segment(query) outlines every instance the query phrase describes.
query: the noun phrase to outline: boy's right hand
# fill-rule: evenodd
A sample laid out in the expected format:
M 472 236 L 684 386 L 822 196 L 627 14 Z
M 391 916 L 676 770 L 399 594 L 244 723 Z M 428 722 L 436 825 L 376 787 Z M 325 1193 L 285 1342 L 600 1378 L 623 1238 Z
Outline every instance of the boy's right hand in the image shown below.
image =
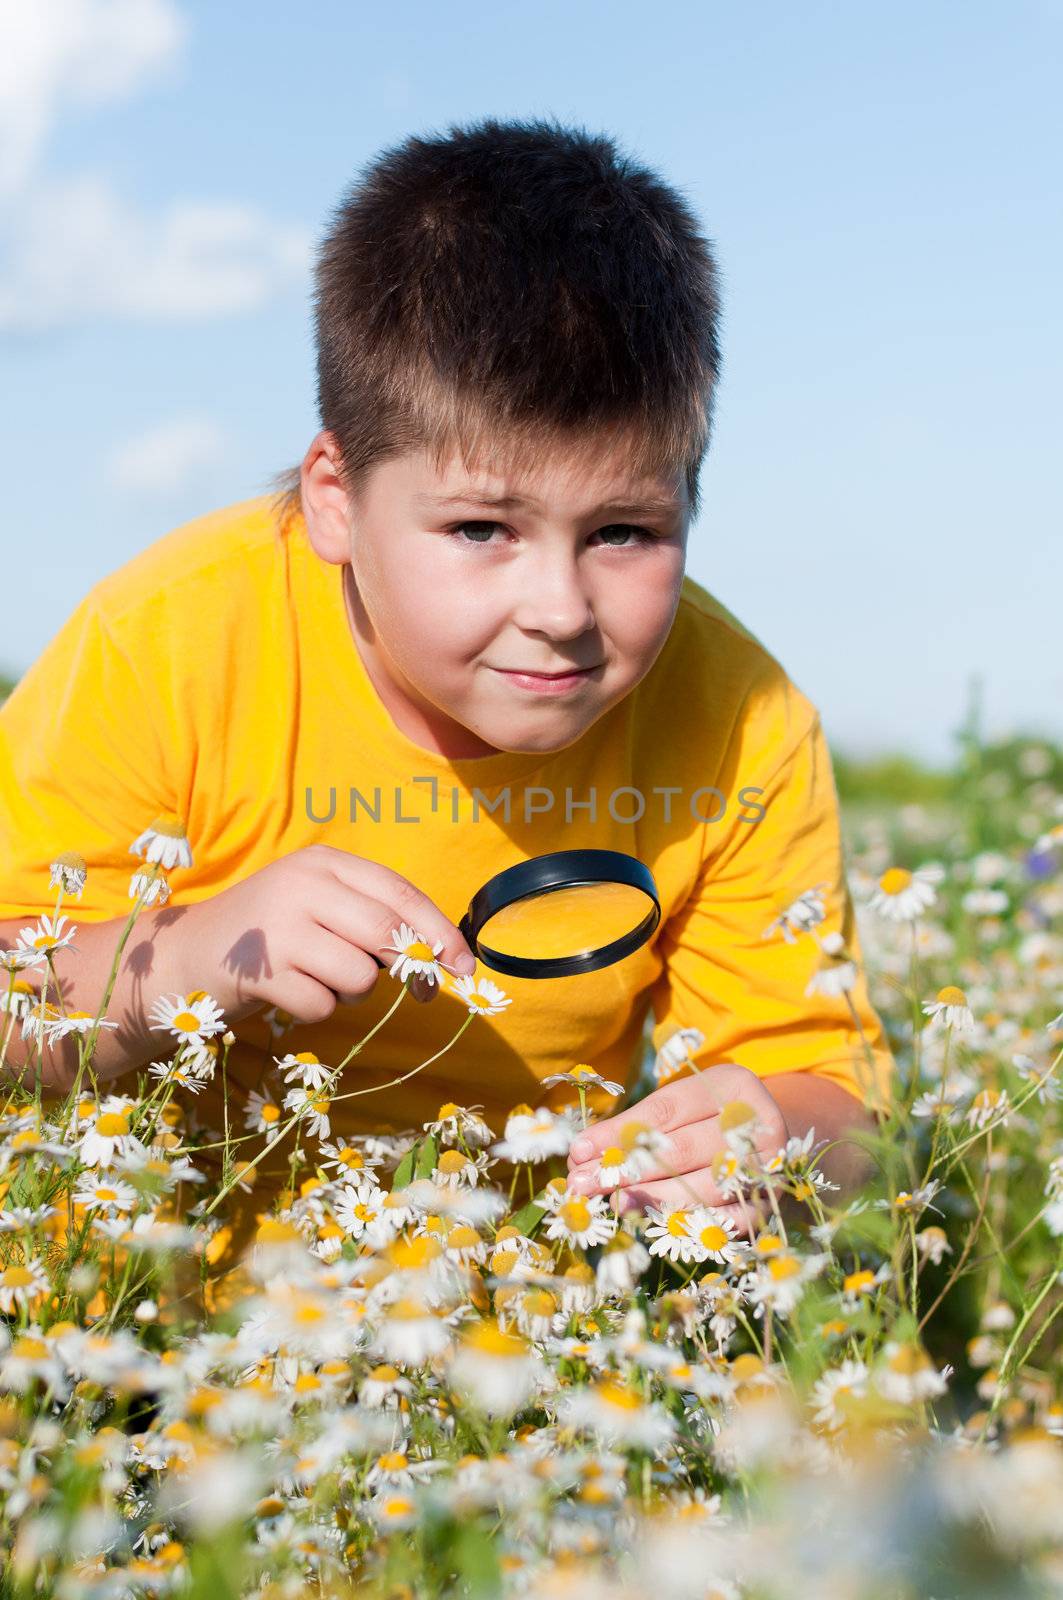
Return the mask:
M 174 933 L 184 946 L 190 988 L 207 988 L 228 1019 L 236 1022 L 264 1005 L 275 1005 L 303 1023 L 327 1020 L 338 1004 L 356 1004 L 372 991 L 381 970 L 388 970 L 399 957 L 389 942 L 404 921 L 431 945 L 444 941 L 436 960 L 461 974 L 473 974 L 476 959 L 456 926 L 414 884 L 390 868 L 331 846 L 316 844 L 288 854 L 208 899 L 190 905 Z M 430 980 L 414 976 L 409 987 L 417 999 L 430 999 L 438 986 Z

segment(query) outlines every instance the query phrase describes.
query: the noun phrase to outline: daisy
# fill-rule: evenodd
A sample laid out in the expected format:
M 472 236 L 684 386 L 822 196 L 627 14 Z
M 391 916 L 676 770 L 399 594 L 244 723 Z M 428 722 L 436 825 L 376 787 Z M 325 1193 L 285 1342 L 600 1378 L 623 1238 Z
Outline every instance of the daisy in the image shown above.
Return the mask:
M 882 876 L 869 901 L 869 907 L 888 920 L 903 922 L 914 921 L 936 901 L 936 887 L 945 877 L 944 867 L 936 863 L 929 863 L 912 871 L 898 867 L 889 868 Z
M 821 893 L 827 884 L 821 883 L 805 891 L 786 907 L 764 931 L 761 938 L 770 938 L 776 930 L 781 932 L 786 942 L 794 943 L 800 933 L 809 932 L 824 920 L 827 914 Z
M 807 1280 L 821 1272 L 830 1259 L 826 1254 L 801 1258 L 786 1250 L 781 1250 L 758 1266 L 756 1270 L 741 1280 L 741 1291 L 753 1307 L 755 1316 L 762 1317 L 766 1308 L 780 1316 L 787 1316 L 797 1305 Z
M 161 996 L 155 1002 L 149 1013 L 150 1026 L 154 1029 L 168 1031 L 183 1045 L 202 1058 L 207 1040 L 226 1031 L 222 1013 L 211 997 L 202 991 L 196 991 L 188 995 Z
M 983 1088 L 975 1094 L 967 1110 L 966 1119 L 971 1127 L 982 1130 L 989 1124 L 1006 1118 L 1009 1108 L 1009 1101 L 1007 1091 L 1003 1089 Z
M 923 1349 L 915 1344 L 890 1341 L 884 1346 L 882 1363 L 876 1371 L 874 1378 L 875 1386 L 884 1397 L 908 1404 L 934 1398 L 945 1392 L 951 1367 L 938 1372 Z
M 252 1089 L 243 1110 L 245 1126 L 252 1131 L 263 1133 L 271 1137 L 276 1137 L 281 1131 L 281 1108 L 270 1098 Z
M 440 1354 L 450 1346 L 452 1336 L 449 1324 L 423 1301 L 409 1297 L 403 1297 L 387 1306 L 375 1334 L 374 1345 L 387 1360 L 405 1365 L 421 1365 L 432 1357 Z
M 358 1240 L 378 1220 L 387 1196 L 370 1177 L 355 1185 L 351 1184 L 344 1185 L 340 1198 L 334 1205 L 334 1214 L 337 1222 L 351 1238 Z
M 456 1149 L 442 1151 L 432 1175 L 432 1182 L 446 1188 L 456 1189 L 464 1186 L 475 1187 L 486 1171 L 487 1157 L 481 1151 L 475 1159 Z
M 87 873 L 87 864 L 83 856 L 73 850 L 62 853 L 50 863 L 50 874 L 49 887 L 60 887 L 64 893 L 80 898 L 86 883 Z
M 23 1309 L 33 1300 L 37 1299 L 49 1289 L 49 1281 L 47 1275 L 39 1262 L 32 1258 L 27 1258 L 24 1262 L 11 1264 L 0 1271 L 0 1311 L 9 1314 L 18 1309 Z
M 511 1112 L 505 1124 L 505 1137 L 491 1147 L 491 1154 L 515 1164 L 525 1162 L 533 1164 L 548 1159 L 551 1155 L 566 1155 L 577 1128 L 569 1114 L 542 1108 L 532 1111 L 528 1106 L 520 1105 Z
M 273 1058 L 284 1075 L 285 1082 L 290 1083 L 299 1081 L 305 1089 L 321 1090 L 330 1084 L 333 1076 L 333 1070 L 322 1064 L 314 1053 L 308 1052 L 290 1053 L 281 1058 Z
M 651 1262 L 651 1255 L 634 1236 L 621 1228 L 610 1240 L 606 1241 L 595 1270 L 597 1288 L 600 1294 L 625 1296 L 631 1293 L 639 1279 Z
M 502 1011 L 511 1003 L 511 999 L 491 980 L 486 977 L 476 978 L 463 976 L 453 980 L 450 988 L 467 1006 L 470 1012 L 482 1015 L 493 1015 Z
M 36 926 L 26 926 L 20 932 L 16 948 L 28 951 L 43 960 L 54 954 L 57 949 L 70 947 L 77 929 L 73 926 L 66 927 L 67 919 L 64 914 L 54 918 L 46 914 L 40 917 Z
M 86 1119 L 88 1126 L 82 1133 L 79 1144 L 79 1159 L 85 1167 L 108 1167 L 116 1157 L 126 1157 L 131 1153 L 148 1155 L 143 1146 L 131 1131 L 131 1115 L 136 1103 L 127 1097 L 109 1096 L 95 1113 Z
M 831 998 L 836 998 L 851 991 L 858 981 L 858 969 L 853 960 L 833 960 L 821 965 L 813 974 L 805 988 L 805 995 L 810 996 L 819 993 Z
M 490 1145 L 495 1136 L 493 1130 L 478 1113 L 483 1110 L 483 1106 L 463 1107 L 453 1102 L 445 1102 L 438 1110 L 436 1119 L 425 1124 L 425 1131 L 442 1143 L 451 1144 L 463 1143 L 474 1148 Z
M 184 823 L 179 817 L 171 814 L 160 816 L 136 838 L 130 848 L 130 853 L 144 857 L 149 863 L 158 864 L 168 869 L 180 866 L 186 868 L 191 866 L 193 858 Z
M 736 1232 L 735 1223 L 727 1212 L 711 1206 L 705 1205 L 692 1208 L 688 1214 L 687 1227 L 690 1235 L 699 1247 L 698 1260 L 710 1259 L 721 1265 L 740 1259 L 742 1253 L 741 1248 L 733 1243 Z
M 636 1181 L 646 1173 L 653 1164 L 653 1158 L 644 1150 L 638 1148 L 627 1150 L 619 1146 L 609 1146 L 600 1155 L 597 1170 L 596 1182 L 610 1190 L 628 1182 Z
M 170 897 L 171 890 L 163 867 L 156 863 L 148 863 L 136 870 L 131 877 L 127 897 L 142 900 L 144 904 L 150 905 L 156 902 L 165 905 Z
M 98 1208 L 126 1213 L 132 1210 L 137 1200 L 136 1191 L 128 1184 L 118 1179 L 83 1178 L 79 1188 L 74 1191 L 73 1199 L 75 1204 L 90 1210 Z
M 272 1038 L 280 1038 L 295 1025 L 295 1019 L 292 1014 L 276 1006 L 269 1006 L 261 1015 L 269 1030 Z
M 615 1097 L 625 1093 L 623 1086 L 610 1080 L 603 1079 L 591 1066 L 585 1063 L 579 1063 L 566 1072 L 550 1075 L 541 1080 L 544 1087 L 559 1083 L 570 1084 L 578 1088 L 599 1087 Z
M 921 1258 L 929 1261 L 936 1265 L 940 1265 L 945 1253 L 953 1253 L 944 1229 L 934 1224 L 921 1229 L 915 1236 L 915 1242 Z
M 17 945 L 0 951 L 0 969 L 10 974 L 23 970 L 28 967 L 40 965 L 44 958 L 41 953 L 32 949 L 21 947 Z M 23 983 L 22 988 L 28 987 Z
M 847 1358 L 839 1367 L 828 1371 L 814 1386 L 812 1394 L 816 1422 L 833 1430 L 840 1428 L 848 1420 L 846 1407 L 853 1398 L 862 1398 L 866 1395 L 869 1372 L 867 1366 L 861 1361 Z
M 586 1248 L 603 1244 L 617 1231 L 617 1221 L 608 1208 L 608 1201 L 602 1196 L 581 1196 L 569 1192 L 545 1226 L 546 1238 L 561 1239 L 570 1246 Z
M 54 1045 L 58 1040 L 72 1033 L 89 1034 L 95 1027 L 117 1029 L 118 1023 L 97 1019 L 91 1012 L 71 1011 L 64 1014 L 50 1017 L 42 1024 L 41 1031 L 50 1045 Z
M 562 1395 L 558 1409 L 564 1421 L 570 1425 L 588 1428 L 621 1446 L 636 1447 L 652 1452 L 658 1452 L 674 1435 L 675 1423 L 662 1408 L 648 1403 L 633 1389 L 620 1379 L 606 1378 L 596 1383 L 569 1390 Z
M 325 1097 L 310 1090 L 300 1087 L 290 1090 L 284 1099 L 284 1107 L 298 1114 L 301 1124 L 305 1126 L 311 1137 L 327 1138 L 330 1132 L 329 1114 L 331 1102 Z
M 493 1416 L 510 1415 L 519 1409 L 534 1390 L 538 1369 L 538 1363 L 524 1338 L 511 1331 L 503 1331 L 494 1320 L 483 1319 L 465 1330 L 448 1364 L 449 1380 L 458 1393 L 481 1410 Z
M 974 1031 L 974 1019 L 964 991 L 956 986 L 948 985 L 938 991 L 934 1000 L 923 1004 L 922 1010 L 929 1018 L 939 1020 L 944 1026 L 953 1028 L 957 1033 L 969 1033 Z
M 347 1144 L 340 1145 L 322 1142 L 319 1147 L 320 1165 L 326 1169 L 332 1169 L 339 1175 L 353 1180 L 362 1175 L 372 1175 L 373 1170 L 381 1164 L 381 1157 L 370 1155 L 355 1146 Z
M 441 985 L 443 978 L 442 967 L 436 958 L 444 946 L 442 938 L 432 946 L 418 933 L 403 921 L 397 930 L 392 930 L 390 943 L 382 947 L 397 952 L 396 959 L 389 970 L 391 976 L 398 976 L 401 983 L 405 983 L 414 974 L 421 974 L 432 983 Z
M 646 1208 L 647 1223 L 645 1227 L 645 1236 L 649 1241 L 650 1254 L 662 1257 L 676 1263 L 686 1263 L 707 1258 L 702 1252 L 703 1247 L 694 1239 L 689 1230 L 691 1209 L 663 1206 L 658 1207 L 650 1206 Z
M 656 1082 L 662 1084 L 677 1074 L 684 1064 L 694 1065 L 691 1056 L 705 1043 L 705 1036 L 699 1029 L 692 1027 L 681 1027 L 671 1034 L 656 1052 L 653 1068 L 653 1075 Z
M 147 1073 L 161 1083 L 170 1085 L 175 1088 L 181 1088 L 192 1094 L 198 1094 L 203 1088 L 203 1081 L 194 1075 L 192 1071 L 178 1060 L 151 1062 Z

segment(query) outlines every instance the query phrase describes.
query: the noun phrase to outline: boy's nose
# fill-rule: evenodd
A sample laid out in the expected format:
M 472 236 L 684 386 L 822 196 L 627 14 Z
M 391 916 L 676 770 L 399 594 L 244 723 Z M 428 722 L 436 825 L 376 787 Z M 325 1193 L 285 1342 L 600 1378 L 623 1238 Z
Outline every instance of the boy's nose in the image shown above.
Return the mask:
M 595 625 L 595 616 L 580 574 L 573 563 L 554 562 L 524 575 L 521 580 L 521 599 L 513 620 L 525 631 L 542 633 L 553 639 L 569 640 L 580 636 Z

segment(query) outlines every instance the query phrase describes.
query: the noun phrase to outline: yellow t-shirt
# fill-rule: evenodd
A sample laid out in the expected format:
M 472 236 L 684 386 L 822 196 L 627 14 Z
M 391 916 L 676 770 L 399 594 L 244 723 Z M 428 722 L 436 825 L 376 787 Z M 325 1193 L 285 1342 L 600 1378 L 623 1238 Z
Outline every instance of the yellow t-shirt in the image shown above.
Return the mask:
M 0 709 L 0 917 L 32 917 L 53 907 L 48 865 L 62 850 L 80 850 L 90 868 L 83 898 L 64 907 L 75 923 L 128 916 L 132 840 L 162 812 L 186 821 L 194 865 L 171 872 L 172 905 L 197 903 L 294 850 L 319 841 L 383 863 L 407 876 L 457 923 L 477 888 L 499 870 L 541 852 L 584 847 L 616 849 L 641 859 L 655 876 L 664 916 L 653 940 L 615 966 L 550 980 L 504 977 L 480 966 L 513 1000 L 503 1013 L 474 1019 L 454 1049 L 399 1087 L 333 1107 L 339 1131 L 417 1127 L 448 1100 L 480 1105 L 497 1128 L 515 1102 L 562 1104 L 572 1091 L 541 1088 L 543 1077 L 586 1061 L 608 1078 L 632 1085 L 642 1059 L 644 1022 L 652 1007 L 655 1047 L 681 1026 L 702 1030 L 699 1066 L 734 1060 L 763 1076 L 806 1069 L 865 1097 L 870 1068 L 845 998 L 804 991 L 821 958 L 812 938 L 763 937 L 770 922 L 802 892 L 820 884 L 828 914 L 818 933 L 841 930 L 858 960 L 859 946 L 844 876 L 833 774 L 818 713 L 765 648 L 707 591 L 687 577 L 671 632 L 648 675 L 569 747 L 552 753 L 506 753 L 453 761 L 419 747 L 398 730 L 369 680 L 348 623 L 340 569 L 316 556 L 299 513 L 282 526 L 268 495 L 235 504 L 175 529 L 94 586 Z M 367 1000 L 274 1038 L 261 1014 L 236 1024 L 230 1080 L 256 1086 L 272 1056 L 307 1049 L 333 1065 L 382 1017 L 398 990 L 385 970 Z M 409 996 L 344 1074 L 350 1089 L 386 1083 L 445 1047 L 468 1013 L 452 994 L 421 1006 Z M 851 997 L 882 1089 L 893 1064 L 862 976 Z

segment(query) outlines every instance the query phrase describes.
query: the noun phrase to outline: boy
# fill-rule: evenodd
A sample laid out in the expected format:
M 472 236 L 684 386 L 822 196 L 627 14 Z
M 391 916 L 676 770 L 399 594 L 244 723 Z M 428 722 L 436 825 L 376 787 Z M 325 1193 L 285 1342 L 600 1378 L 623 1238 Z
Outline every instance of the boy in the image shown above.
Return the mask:
M 411 139 L 375 160 L 338 209 L 316 265 L 319 431 L 280 499 L 254 498 L 174 530 L 94 587 L 0 710 L 0 945 L 47 908 L 49 862 L 74 849 L 89 863 L 75 943 L 53 957 L 69 1009 L 96 1009 L 129 907 L 130 843 L 148 828 L 179 864 L 186 831 L 192 862 L 172 869 L 172 901 L 142 911 L 125 952 L 95 1062 L 108 1088 L 176 1045 L 152 1006 L 188 1013 L 205 990 L 234 1032 L 227 1082 L 259 1117 L 284 1094 L 273 1059 L 307 1051 L 334 1066 L 393 1006 L 397 986 L 379 973 L 405 952 L 465 975 L 475 966 L 456 925 L 476 887 L 507 865 L 545 851 L 590 846 L 632 853 L 653 870 L 664 914 L 654 940 L 619 964 L 575 978 L 501 981 L 510 1004 L 473 1022 L 455 1048 L 395 1089 L 382 1087 L 445 1048 L 468 1011 L 453 983 L 418 985 L 433 1005 L 403 1004 L 345 1070 L 344 1090 L 379 1089 L 330 1108 L 332 1133 L 421 1124 L 445 1101 L 478 1102 L 497 1131 L 512 1104 L 571 1101 L 571 1086 L 541 1080 L 587 1062 L 605 1079 L 633 1083 L 647 1010 L 655 1015 L 654 1043 L 690 1046 L 690 1064 L 638 1106 L 638 1116 L 674 1133 L 678 1181 L 662 1170 L 640 1181 L 633 1202 L 716 1195 L 711 1173 L 722 1103 L 739 1098 L 753 1106 L 768 1150 L 814 1126 L 817 1140 L 870 1126 L 891 1062 L 861 976 L 844 992 L 816 975 L 859 950 L 843 873 L 833 775 L 817 712 L 764 647 L 683 569 L 719 371 L 717 267 L 683 200 L 605 140 L 547 122 L 485 123 Z M 49 1089 L 70 1084 L 77 1056 L 70 1038 L 45 1049 Z M 609 1123 L 571 1157 L 574 1180 L 593 1190 L 596 1150 L 616 1127 Z M 193 1106 L 204 1123 L 219 1122 L 216 1082 Z M 31 1046 L 14 1030 L 7 1065 L 25 1066 Z M 589 1103 L 607 1115 L 615 1103 L 596 1086 Z

